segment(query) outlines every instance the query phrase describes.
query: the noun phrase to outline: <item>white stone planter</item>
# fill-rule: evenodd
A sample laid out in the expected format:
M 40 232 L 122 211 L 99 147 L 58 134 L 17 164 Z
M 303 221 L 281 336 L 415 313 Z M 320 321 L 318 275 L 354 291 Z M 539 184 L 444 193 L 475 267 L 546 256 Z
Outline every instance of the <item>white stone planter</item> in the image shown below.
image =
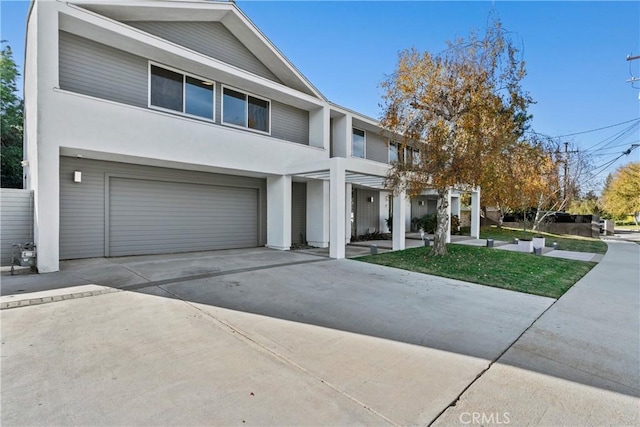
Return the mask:
M 532 244 L 533 242 L 533 248 L 536 249 L 540 249 L 545 247 L 545 238 L 543 237 L 533 237 Z
M 518 247 L 519 251 L 527 253 L 532 253 L 533 251 L 533 241 L 529 240 L 522 240 L 522 239 L 518 241 Z

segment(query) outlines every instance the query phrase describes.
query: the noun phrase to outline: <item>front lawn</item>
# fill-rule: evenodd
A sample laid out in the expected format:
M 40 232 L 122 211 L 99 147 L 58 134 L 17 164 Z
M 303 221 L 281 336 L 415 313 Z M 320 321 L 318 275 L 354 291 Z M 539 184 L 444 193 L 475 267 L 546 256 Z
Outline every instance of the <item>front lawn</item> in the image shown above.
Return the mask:
M 490 248 L 450 244 L 448 248 L 449 254 L 444 257 L 427 257 L 430 247 L 421 247 L 355 258 L 360 261 L 476 283 L 527 293 L 555 298 L 559 297 L 596 265 L 595 263 L 554 258 Z
M 558 243 L 558 249 L 580 252 L 587 252 L 599 254 L 604 254 L 607 250 L 607 244 L 599 239 L 579 236 L 559 235 L 545 232 L 541 233 L 546 239 L 544 245 L 551 248 L 554 242 Z M 525 236 L 530 238 L 539 233 L 529 231 L 525 232 L 521 230 L 510 228 L 499 228 L 493 226 L 489 227 L 482 227 L 480 233 L 480 238 L 485 239 L 489 238 L 491 239 L 511 242 L 515 238 L 521 238 Z

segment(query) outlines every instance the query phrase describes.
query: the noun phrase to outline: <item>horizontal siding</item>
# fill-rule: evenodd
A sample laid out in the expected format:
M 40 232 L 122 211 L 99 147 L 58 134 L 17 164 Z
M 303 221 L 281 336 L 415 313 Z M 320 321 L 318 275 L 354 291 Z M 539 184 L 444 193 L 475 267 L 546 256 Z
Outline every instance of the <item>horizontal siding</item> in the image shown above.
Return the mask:
M 307 187 L 306 183 L 293 182 L 292 185 L 291 222 L 291 239 L 292 243 L 306 243 L 306 221 Z
M 108 174 L 121 175 L 143 179 L 191 182 L 224 186 L 226 185 L 259 189 L 261 193 L 261 232 L 259 245 L 266 243 L 266 185 L 264 180 L 260 179 L 156 167 L 65 157 L 61 157 L 60 164 L 60 259 L 99 257 L 104 256 L 105 236 L 105 178 Z M 73 183 L 73 174 L 76 170 L 82 172 L 82 183 Z
M 60 63 L 60 87 L 65 90 L 104 99 L 145 108 L 148 108 L 148 60 L 61 30 L 59 55 Z M 305 145 L 309 145 L 309 112 L 275 101 L 271 101 L 271 137 Z M 214 75 L 204 76 L 217 82 L 215 89 L 215 123 L 221 124 L 221 86 L 226 83 L 217 81 Z
M 272 127 L 271 136 L 276 138 L 307 145 L 309 144 L 309 112 L 284 104 L 272 100 L 271 105 L 271 117 Z
M 367 131 L 366 134 L 366 158 L 370 160 L 384 163 L 388 163 L 388 148 L 387 144 L 380 135 L 375 132 Z
M 60 88 L 66 90 L 126 104 L 142 107 L 148 107 L 148 63 L 145 59 L 105 45 L 60 30 L 59 37 L 59 72 Z
M 279 79 L 228 30 L 220 22 L 162 22 L 144 21 L 137 22 L 131 21 L 127 24 L 187 48 L 232 65 L 255 74 L 280 83 Z
M 16 243 L 21 244 L 33 241 L 33 194 L 31 190 L 8 189 L 0 189 L 0 264 L 3 266 L 11 265 L 12 255 L 12 245 Z

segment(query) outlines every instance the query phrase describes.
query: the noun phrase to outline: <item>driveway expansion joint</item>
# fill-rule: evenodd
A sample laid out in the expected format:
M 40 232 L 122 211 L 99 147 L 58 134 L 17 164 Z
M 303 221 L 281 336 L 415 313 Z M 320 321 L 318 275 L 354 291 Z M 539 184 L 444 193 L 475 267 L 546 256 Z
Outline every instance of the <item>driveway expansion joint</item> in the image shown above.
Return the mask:
M 437 414 L 426 426 L 431 426 L 450 408 L 455 407 L 462 397 L 472 385 L 476 383 L 495 363 L 523 337 L 526 332 L 530 330 L 537 321 L 548 311 L 554 306 L 558 299 L 556 299 L 532 321 L 530 325 L 521 332 L 497 357 L 490 361 L 486 368 L 479 372 L 477 376 L 468 384 L 461 391 L 454 400 Z
M 228 330 L 233 334 L 241 337 L 255 347 L 277 359 L 313 378 L 359 406 L 377 416 L 391 425 L 398 427 L 402 424 L 393 421 L 363 402 L 352 396 L 335 385 L 310 371 L 299 364 L 274 350 L 264 345 L 250 337 L 248 333 L 218 318 L 211 313 L 203 310 L 194 303 L 186 300 L 174 293 L 159 285 L 157 287 L 175 298 L 200 312 L 204 316 L 208 317 Z M 312 261 L 306 261 L 303 263 L 316 262 L 321 260 L 314 260 Z M 300 263 L 290 263 L 294 265 Z

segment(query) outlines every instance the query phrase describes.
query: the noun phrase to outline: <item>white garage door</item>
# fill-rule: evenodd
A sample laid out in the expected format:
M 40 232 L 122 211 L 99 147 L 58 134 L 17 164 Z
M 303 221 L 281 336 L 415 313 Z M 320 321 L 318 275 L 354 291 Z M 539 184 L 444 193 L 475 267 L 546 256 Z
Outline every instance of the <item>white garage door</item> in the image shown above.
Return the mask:
M 109 222 L 108 237 L 109 256 L 168 253 L 223 249 L 258 247 L 258 189 L 169 182 L 111 177 L 109 181 Z

